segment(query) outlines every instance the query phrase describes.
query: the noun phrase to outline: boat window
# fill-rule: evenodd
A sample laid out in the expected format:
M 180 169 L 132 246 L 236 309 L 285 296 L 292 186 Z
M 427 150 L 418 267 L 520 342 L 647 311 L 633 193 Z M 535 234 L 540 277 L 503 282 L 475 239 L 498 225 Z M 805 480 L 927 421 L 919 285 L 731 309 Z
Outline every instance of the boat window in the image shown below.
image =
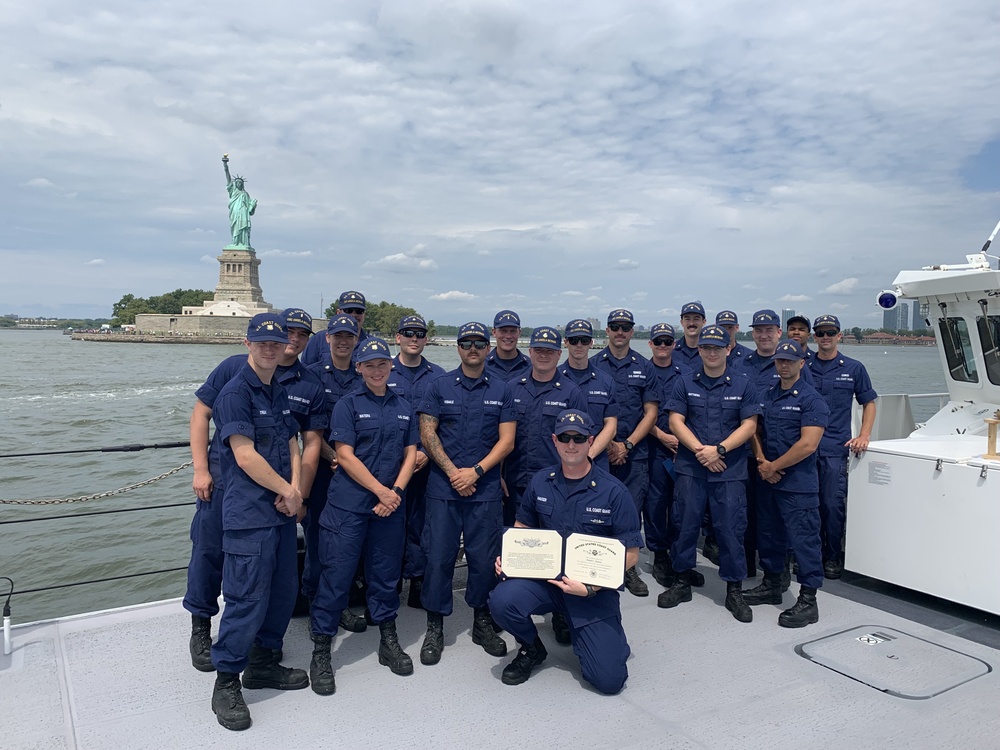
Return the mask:
M 960 317 L 939 318 L 941 338 L 951 378 L 959 382 L 980 382 L 977 371 L 968 328 L 966 321 Z
M 988 379 L 992 383 L 1000 386 L 1000 316 L 992 315 L 987 317 L 977 316 L 977 324 L 982 345 Z

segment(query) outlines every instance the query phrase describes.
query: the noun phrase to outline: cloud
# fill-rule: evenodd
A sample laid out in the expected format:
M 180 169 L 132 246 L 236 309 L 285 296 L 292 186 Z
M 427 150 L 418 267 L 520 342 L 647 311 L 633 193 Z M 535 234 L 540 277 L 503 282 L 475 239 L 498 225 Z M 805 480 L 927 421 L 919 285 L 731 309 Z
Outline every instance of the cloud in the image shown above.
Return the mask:
M 561 296 L 580 297 L 584 296 L 584 292 L 572 290 L 568 290 L 570 291 L 565 291 L 560 293 Z
M 831 303 L 828 307 L 831 309 L 841 311 L 839 310 L 844 310 L 851 309 L 851 305 L 846 304 L 842 303 Z
M 273 249 L 260 253 L 261 257 L 283 257 L 296 258 L 311 257 L 313 256 L 313 252 L 309 250 L 303 251 L 288 251 L 280 249 Z
M 430 299 L 441 301 L 454 301 L 456 300 L 467 301 L 475 299 L 477 295 L 457 290 L 452 290 L 447 292 L 431 295 Z
M 629 259 L 620 259 L 614 267 L 614 270 L 625 271 L 633 270 L 638 268 L 640 264 L 637 261 Z
M 859 279 L 855 277 L 848 277 L 839 282 L 833 284 L 822 290 L 824 293 L 836 295 L 847 295 L 852 293 L 859 283 Z
M 438 264 L 431 258 L 420 257 L 417 253 L 411 251 L 411 253 L 396 253 L 385 256 L 374 261 L 366 261 L 363 265 L 367 267 L 374 267 L 394 273 L 407 273 L 415 271 L 432 271 L 438 269 Z
M 56 189 L 56 186 L 52 182 L 45 178 L 33 178 L 23 183 L 23 186 L 41 189 Z
M 219 261 L 217 258 L 210 255 L 204 255 L 199 258 L 199 262 L 209 265 L 217 265 Z
M 95 266 L 100 266 L 105 265 L 106 261 L 100 258 L 96 258 L 87 262 L 86 265 Z
M 811 301 L 812 298 L 806 295 L 801 295 L 787 294 L 777 299 L 780 302 L 791 303 L 806 302 Z

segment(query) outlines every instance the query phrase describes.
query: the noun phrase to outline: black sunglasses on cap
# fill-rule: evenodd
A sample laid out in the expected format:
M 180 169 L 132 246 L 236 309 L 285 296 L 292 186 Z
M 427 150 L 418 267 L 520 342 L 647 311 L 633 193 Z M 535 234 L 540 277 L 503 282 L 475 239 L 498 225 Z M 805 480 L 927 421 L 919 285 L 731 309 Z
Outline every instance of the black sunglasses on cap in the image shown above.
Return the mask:
M 464 340 L 457 343 L 459 347 L 464 350 L 470 350 L 474 347 L 478 350 L 482 350 L 487 348 L 489 343 L 481 339 L 477 339 L 475 340 Z
M 573 336 L 566 339 L 567 343 L 571 345 L 590 345 L 593 341 L 592 337 L 580 336 Z
M 399 333 L 406 338 L 410 338 L 425 339 L 427 334 L 426 331 L 418 330 L 404 330 Z
M 590 436 L 566 433 L 561 433 L 555 437 L 560 442 L 566 444 L 572 442 L 576 444 L 583 444 L 587 442 Z

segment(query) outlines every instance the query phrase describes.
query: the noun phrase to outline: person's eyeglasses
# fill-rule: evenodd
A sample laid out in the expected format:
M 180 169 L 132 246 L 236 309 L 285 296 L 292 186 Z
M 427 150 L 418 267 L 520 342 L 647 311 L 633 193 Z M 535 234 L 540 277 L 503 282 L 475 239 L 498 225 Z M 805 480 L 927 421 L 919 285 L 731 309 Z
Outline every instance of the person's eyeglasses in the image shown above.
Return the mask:
M 458 342 L 458 346 L 463 350 L 469 351 L 474 347 L 478 350 L 482 350 L 487 348 L 489 344 L 485 341 L 480 339 L 475 340 L 466 340 Z
M 365 310 L 360 308 L 345 308 L 341 310 L 341 312 L 348 315 L 363 315 L 365 312 Z
M 652 341 L 654 346 L 659 347 L 668 347 L 674 344 L 674 339 L 666 338 L 658 338 Z
M 410 338 L 425 339 L 427 334 L 426 331 L 418 330 L 404 330 L 399 333 L 406 338 Z
M 634 324 L 628 323 L 613 323 L 608 326 L 612 332 L 630 332 L 633 330 Z
M 556 438 L 559 442 L 566 444 L 572 442 L 576 444 L 585 444 L 588 440 L 589 436 L 576 434 L 562 433 L 556 436 Z
M 840 331 L 830 330 L 823 331 L 814 331 L 812 335 L 816 338 L 833 337 L 838 335 Z
M 593 340 L 591 337 L 580 336 L 582 337 L 567 337 L 568 344 L 573 345 L 591 345 Z

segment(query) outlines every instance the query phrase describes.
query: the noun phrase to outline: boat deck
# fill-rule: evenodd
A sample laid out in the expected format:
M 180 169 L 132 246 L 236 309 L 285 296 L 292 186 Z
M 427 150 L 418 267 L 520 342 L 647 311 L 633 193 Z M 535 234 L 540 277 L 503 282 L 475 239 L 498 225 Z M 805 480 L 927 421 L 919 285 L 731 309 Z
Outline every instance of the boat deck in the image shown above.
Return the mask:
M 617 697 L 600 696 L 583 682 L 571 647 L 557 645 L 547 624 L 539 627 L 550 656 L 525 685 L 503 686 L 499 673 L 512 655 L 495 660 L 470 642 L 471 610 L 457 597 L 455 615 L 445 620 L 446 649 L 439 665 L 423 667 L 417 658 L 425 624 L 423 613 L 403 607 L 398 623 L 401 641 L 416 663 L 413 676 L 399 677 L 377 663 L 378 630 L 338 636 L 333 650 L 338 692 L 327 698 L 310 691 L 243 690 L 255 724 L 246 732 L 230 732 L 220 726 L 209 708 L 214 676 L 193 670 L 187 654 L 190 617 L 176 600 L 78 616 L 14 628 L 14 654 L 0 657 L 0 747 L 10 750 L 61 748 L 262 748 L 307 747 L 570 748 L 918 748 L 1000 748 L 1000 636 L 993 618 L 978 626 L 975 617 L 959 617 L 850 582 L 850 575 L 819 592 L 820 623 L 797 631 L 777 627 L 778 606 L 756 606 L 754 623 L 738 624 L 722 606 L 726 589 L 711 565 L 701 564 L 708 580 L 689 603 L 672 610 L 657 609 L 655 597 L 661 589 L 647 576 L 652 596 L 642 599 L 622 594 L 623 616 L 632 651 L 629 682 Z M 294 619 L 285 642 L 285 665 L 308 668 L 311 648 L 304 619 Z M 783 606 L 791 606 L 795 583 Z M 907 616 L 885 611 L 885 604 Z

